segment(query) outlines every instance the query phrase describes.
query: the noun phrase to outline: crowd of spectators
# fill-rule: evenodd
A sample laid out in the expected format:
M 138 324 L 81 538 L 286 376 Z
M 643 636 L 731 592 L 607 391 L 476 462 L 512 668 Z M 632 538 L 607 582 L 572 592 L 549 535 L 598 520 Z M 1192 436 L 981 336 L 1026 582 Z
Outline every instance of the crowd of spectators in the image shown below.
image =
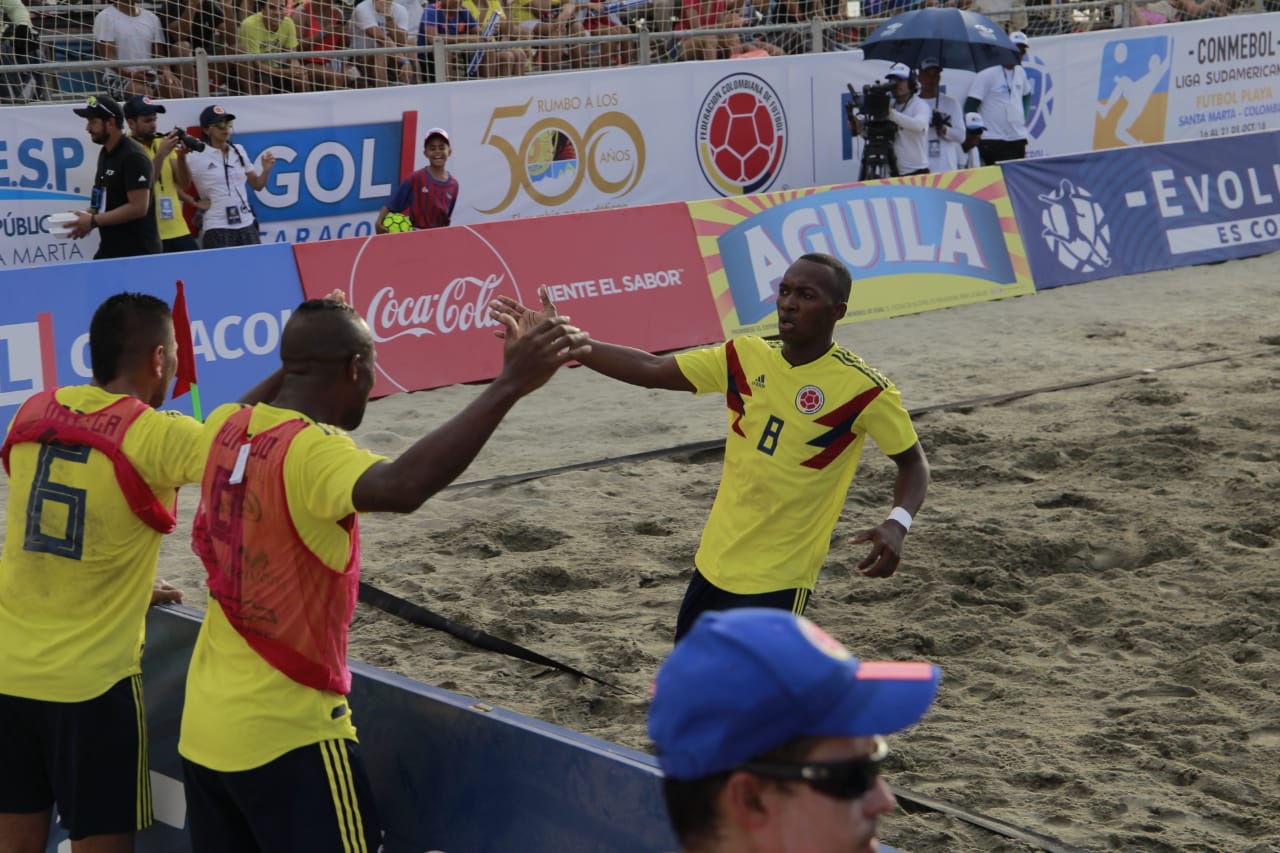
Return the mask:
M 1128 0 L 1126 20 L 1114 4 L 1100 4 L 1092 15 L 1043 0 L 865 0 L 851 5 L 845 0 L 114 0 L 107 6 L 73 3 L 41 8 L 38 0 L 4 0 L 2 64 L 54 58 L 39 50 L 38 32 L 70 21 L 82 4 L 81 27 L 92 30 L 93 59 L 119 62 L 94 82 L 121 101 L 135 94 L 170 99 L 198 95 L 195 65 L 188 61 L 163 63 L 158 60 L 188 58 L 199 49 L 211 58 L 211 94 L 257 94 L 345 89 L 485 77 L 511 77 L 533 72 L 635 64 L 639 27 L 650 31 L 650 62 L 804 53 L 811 49 L 809 20 L 847 21 L 851 12 L 869 20 L 865 28 L 827 28 L 825 50 L 853 47 L 884 17 L 928 5 L 972 9 L 1034 37 L 1096 26 L 1139 25 L 1200 19 L 1280 4 L 1280 0 Z M 444 75 L 438 74 L 432 51 L 435 44 L 476 44 L 476 50 L 449 50 Z M 0 101 L 39 100 L 32 85 L 0 87 Z M 363 56 L 280 58 L 281 53 L 345 50 L 375 51 Z M 545 45 L 533 39 L 577 38 L 571 45 Z M 250 63 L 245 56 L 264 53 L 267 57 Z

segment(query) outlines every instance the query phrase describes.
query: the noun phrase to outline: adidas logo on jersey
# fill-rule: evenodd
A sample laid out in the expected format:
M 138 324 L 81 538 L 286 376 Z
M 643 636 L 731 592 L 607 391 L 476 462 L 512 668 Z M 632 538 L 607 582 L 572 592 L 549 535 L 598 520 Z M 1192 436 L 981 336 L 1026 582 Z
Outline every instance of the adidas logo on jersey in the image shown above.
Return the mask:
M 750 383 L 752 387 L 763 390 L 765 387 L 765 374 L 761 374 L 754 379 Z

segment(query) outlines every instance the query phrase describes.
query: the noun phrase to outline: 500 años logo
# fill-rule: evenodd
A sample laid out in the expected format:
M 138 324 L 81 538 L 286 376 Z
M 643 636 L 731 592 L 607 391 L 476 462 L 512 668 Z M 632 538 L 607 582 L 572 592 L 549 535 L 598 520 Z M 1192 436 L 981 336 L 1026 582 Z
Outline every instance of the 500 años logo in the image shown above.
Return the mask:
M 639 127 L 631 117 L 619 111 L 604 112 L 594 117 L 582 133 L 565 118 L 550 115 L 530 125 L 518 145 L 494 132 L 494 126 L 499 120 L 524 118 L 532 103 L 532 98 L 522 104 L 495 107 L 480 143 L 497 149 L 507 162 L 509 170 L 507 192 L 494 207 L 476 209 L 483 214 L 495 214 L 508 209 L 522 189 L 530 199 L 546 207 L 559 206 L 575 196 L 586 178 L 601 195 L 624 196 L 635 187 L 643 173 L 645 161 L 645 142 Z

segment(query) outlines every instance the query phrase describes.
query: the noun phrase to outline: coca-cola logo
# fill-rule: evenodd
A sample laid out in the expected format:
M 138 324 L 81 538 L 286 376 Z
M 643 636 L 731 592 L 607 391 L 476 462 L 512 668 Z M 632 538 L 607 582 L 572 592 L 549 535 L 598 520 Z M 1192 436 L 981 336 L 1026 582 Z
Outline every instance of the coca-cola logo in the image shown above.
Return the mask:
M 366 319 L 377 343 L 385 343 L 406 335 L 418 337 L 467 331 L 471 329 L 498 325 L 488 315 L 487 307 L 504 279 L 502 275 L 491 274 L 483 279 L 473 276 L 463 276 L 446 283 L 440 293 L 424 293 L 399 297 L 393 284 L 385 286 L 375 294 L 366 313 Z
M 449 382 L 468 381 L 486 374 L 486 368 L 501 366 L 502 346 L 492 333 L 499 324 L 489 317 L 488 304 L 500 294 L 524 301 L 515 275 L 503 256 L 486 237 L 467 225 L 438 231 L 368 237 L 354 259 L 347 291 L 350 304 L 366 319 L 378 348 L 377 371 L 390 387 L 375 386 L 375 395 L 441 385 L 442 366 Z

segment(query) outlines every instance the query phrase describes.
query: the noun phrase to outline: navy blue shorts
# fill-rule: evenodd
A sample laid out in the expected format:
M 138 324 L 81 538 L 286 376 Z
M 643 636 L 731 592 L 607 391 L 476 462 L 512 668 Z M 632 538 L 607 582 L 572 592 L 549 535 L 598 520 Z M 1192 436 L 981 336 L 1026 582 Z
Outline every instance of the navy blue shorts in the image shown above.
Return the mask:
M 751 607 L 761 607 L 787 610 L 798 615 L 803 615 L 811 591 L 803 588 L 787 589 L 756 594 L 735 594 L 716 587 L 695 569 L 678 613 L 675 636 L 676 643 L 692 628 L 701 614 L 708 611 L 719 611 Z
M 256 769 L 221 773 L 183 759 L 188 820 L 194 853 L 278 853 L 282 851 L 306 851 L 310 853 L 377 853 L 381 847 L 381 831 L 365 766 L 355 741 L 336 739 L 297 748 Z
M 75 841 L 91 836 L 134 832 L 152 823 L 150 775 L 147 762 L 146 723 L 140 675 L 124 678 L 100 696 L 83 702 L 64 703 L 0 695 L 0 813 L 36 813 L 50 810 L 56 801 L 61 824 Z

